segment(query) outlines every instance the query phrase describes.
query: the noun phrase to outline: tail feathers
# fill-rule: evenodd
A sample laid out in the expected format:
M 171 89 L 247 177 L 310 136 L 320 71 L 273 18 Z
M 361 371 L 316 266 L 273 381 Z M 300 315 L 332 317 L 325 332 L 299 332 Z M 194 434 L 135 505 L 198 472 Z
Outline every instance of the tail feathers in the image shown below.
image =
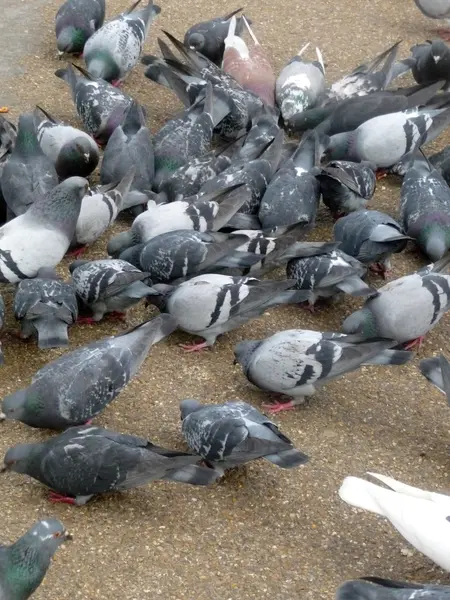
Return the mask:
M 450 108 L 447 108 L 432 118 L 432 124 L 428 130 L 425 137 L 426 144 L 432 141 L 436 138 L 446 129 L 447 129 L 450 123 Z
M 275 454 L 263 456 L 266 460 L 282 468 L 288 469 L 296 467 L 306 463 L 309 461 L 309 457 L 305 454 L 298 450 L 294 448 Z
M 382 88 L 384 89 L 388 87 L 391 82 L 394 78 L 394 71 L 395 63 L 399 47 L 401 40 L 393 46 L 388 53 L 386 61 L 381 70 L 384 76 L 384 82 Z
M 193 485 L 204 486 L 210 485 L 223 475 L 223 470 L 216 468 L 203 467 L 199 465 L 188 465 L 180 469 L 176 469 L 167 473 L 163 479 L 181 483 L 185 483 Z
M 442 376 L 444 393 L 446 394 L 448 404 L 450 405 L 450 364 L 448 360 L 441 354 L 440 359 L 441 370 Z
M 344 280 L 335 285 L 337 288 L 344 292 L 354 296 L 365 296 L 373 293 L 375 290 L 366 284 L 358 275 L 353 275 L 348 277 Z
M 278 293 L 275 297 L 271 299 L 267 307 L 280 305 L 283 304 L 295 304 L 305 302 L 310 298 L 310 290 L 285 290 Z
M 421 360 L 419 364 L 420 371 L 425 378 L 443 393 L 444 393 L 444 385 L 441 368 L 441 362 L 440 357 L 434 357 Z
M 443 258 L 433 264 L 432 268 L 432 272 L 438 273 L 448 271 L 448 270 L 450 266 L 450 252 L 448 252 Z
M 408 351 L 387 349 L 389 350 L 384 350 L 376 356 L 363 363 L 365 365 L 403 365 L 409 362 L 413 357 L 415 353 Z
M 226 256 L 221 258 L 214 263 L 213 267 L 228 268 L 248 268 L 256 264 L 262 260 L 262 256 L 260 255 L 248 252 L 238 252 L 231 256 Z
M 136 190 L 130 190 L 125 196 L 123 200 L 122 209 L 120 210 L 125 210 L 137 206 L 142 205 L 146 205 L 150 198 L 144 193 L 140 191 Z
M 400 232 L 394 227 L 389 225 L 380 224 L 375 227 L 371 233 L 369 237 L 370 241 L 375 242 L 383 242 L 405 240 L 411 239 L 411 238 Z
M 367 474 L 383 483 L 392 490 L 403 495 L 430 501 L 435 502 L 440 504 L 444 503 L 448 506 L 450 503 L 450 499 L 447 495 L 431 492 L 410 486 L 387 476 L 371 472 L 368 472 Z
M 252 192 L 247 186 L 243 185 L 233 187 L 239 187 L 239 191 L 230 190 L 230 192 L 225 199 L 220 202 L 219 209 L 215 218 L 214 221 L 213 231 L 217 231 L 224 227 L 250 197 Z
M 377 496 L 383 493 L 392 494 L 392 491 L 388 491 L 374 484 L 359 478 L 350 476 L 345 478 L 339 490 L 339 497 L 345 502 L 355 507 L 369 511 L 379 515 L 384 516 L 383 510 L 382 509 L 377 501 Z
M 206 111 L 206 104 L 207 100 L 205 100 L 205 112 L 209 112 L 211 116 L 214 128 L 230 113 L 231 109 L 231 104 L 232 102 L 226 94 L 222 94 L 220 90 L 213 89 L 211 83 L 209 83 L 207 89 L 207 99 L 210 94 L 210 107 L 208 111 Z
M 292 258 L 302 258 L 320 255 L 321 254 L 326 254 L 334 250 L 340 246 L 340 242 L 297 242 L 288 247 L 283 253 L 282 258 L 285 261 L 289 260 Z
M 257 230 L 261 229 L 261 223 L 257 215 L 246 214 L 242 213 L 237 213 L 227 222 L 227 226 L 236 230 Z
M 50 317 L 42 317 L 35 320 L 33 322 L 38 334 L 38 347 L 41 349 L 45 349 L 61 347 L 65 347 L 69 345 L 68 336 L 68 324 L 54 317 L 48 316 Z

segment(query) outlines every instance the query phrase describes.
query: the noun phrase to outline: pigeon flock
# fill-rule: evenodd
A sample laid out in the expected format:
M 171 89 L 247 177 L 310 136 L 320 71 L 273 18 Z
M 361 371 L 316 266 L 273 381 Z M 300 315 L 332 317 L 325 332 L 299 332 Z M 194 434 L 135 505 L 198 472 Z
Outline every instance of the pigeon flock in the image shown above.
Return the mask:
M 179 330 L 200 339 L 181 346 L 185 352 L 210 351 L 220 338 L 281 304 L 297 305 L 301 324 L 301 308 L 315 313 L 322 304 L 341 306 L 352 295 L 361 306 L 341 321 L 340 331 L 326 331 L 292 328 L 257 339 L 240 339 L 233 349 L 237 375 L 263 392 L 269 402 L 262 407 L 269 415 L 296 408 L 330 381 L 369 365 L 401 367 L 411 360 L 425 338 L 450 308 L 450 146 L 429 157 L 422 149 L 450 127 L 450 47 L 438 38 L 416 45 L 406 59 L 398 59 L 400 41 L 335 82 L 329 81 L 321 51 L 305 45 L 277 74 L 254 32 L 258 25 L 240 7 L 229 14 L 189 26 L 182 40 L 163 30 L 158 38 L 159 55 L 143 55 L 144 45 L 161 10 L 152 0 L 141 0 L 107 21 L 105 0 L 66 0 L 55 16 L 56 47 L 63 64 L 54 74 L 69 87 L 80 129 L 64 122 L 39 105 L 20 115 L 17 124 L 0 116 L 0 281 L 13 302 L 0 301 L 0 327 L 10 309 L 18 322 L 17 335 L 42 350 L 68 347 L 71 327 L 116 318 L 126 322 L 128 311 L 140 303 L 158 308 L 160 314 L 120 333 L 64 352 L 36 371 L 27 386 L 19 386 L 1 400 L 1 428 L 11 421 L 50 431 L 34 443 L 18 443 L 6 450 L 2 471 L 27 475 L 49 489 L 49 501 L 82 507 L 101 494 L 128 490 L 160 480 L 207 487 L 225 476 L 225 471 L 261 458 L 285 470 L 307 466 L 310 459 L 258 408 L 235 398 L 220 404 L 185 398 L 180 403 L 180 433 L 190 451 L 163 448 L 141 437 L 106 429 L 92 423 L 138 373 L 146 378 L 144 363 L 152 346 Z M 381 474 L 367 473 L 376 483 L 349 475 L 338 491 L 344 503 L 385 517 L 408 542 L 442 568 L 450 572 L 450 496 L 424 491 Z M 11 546 L 0 546 L 0 600 L 26 600 L 41 583 L 58 547 L 72 538 L 57 519 L 41 519 Z M 450 587 L 367 577 L 343 583 L 336 592 L 336 600 L 450 600 Z M 184 107 L 156 132 L 149 132 L 149 110 L 126 92 L 130 70 L 144 69 L 150 90 L 159 84 L 172 91 Z M 401 178 L 397 220 L 369 205 L 379 180 L 387 175 Z M 450 361 L 443 354 L 419 360 L 420 373 L 450 401 Z M 392 272 L 391 257 L 410 245 L 426 258 L 427 265 L 400 278 Z M 95 244 L 119 218 L 127 228 L 110 236 L 99 260 L 80 259 L 85 248 Z M 450 18 L 450 1 L 414 0 L 418 8 L 430 18 Z M 307 240 L 326 210 L 334 220 L 332 239 Z M 66 255 L 73 255 L 66 281 L 56 269 Z

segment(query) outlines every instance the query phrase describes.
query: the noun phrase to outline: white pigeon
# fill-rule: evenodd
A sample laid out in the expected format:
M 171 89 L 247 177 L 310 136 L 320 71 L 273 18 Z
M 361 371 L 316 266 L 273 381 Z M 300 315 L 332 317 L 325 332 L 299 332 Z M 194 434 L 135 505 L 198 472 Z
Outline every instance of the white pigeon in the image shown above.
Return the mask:
M 382 482 L 391 489 L 386 489 L 380 486 L 356 477 L 346 477 L 339 491 L 339 495 L 342 500 L 351 505 L 377 514 L 386 517 L 405 539 L 418 550 L 427 556 L 445 570 L 450 571 L 450 496 L 426 491 L 404 484 L 389 477 L 374 473 L 367 473 Z

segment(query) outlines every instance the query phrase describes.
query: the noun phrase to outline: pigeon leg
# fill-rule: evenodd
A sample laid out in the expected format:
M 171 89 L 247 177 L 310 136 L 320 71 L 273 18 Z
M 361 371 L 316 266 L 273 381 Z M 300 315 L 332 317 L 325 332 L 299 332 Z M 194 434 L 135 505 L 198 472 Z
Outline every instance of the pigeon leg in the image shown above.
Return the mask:
M 87 425 L 91 425 L 93 421 L 93 419 L 89 419 L 89 420 L 85 422 L 86 427 Z
M 388 174 L 388 171 L 385 169 L 378 169 L 376 172 L 376 179 L 379 180 L 386 178 Z
M 276 414 L 276 413 L 295 409 L 295 404 L 293 400 L 286 402 L 281 402 L 277 401 L 271 404 L 262 404 L 262 408 L 271 414 Z
M 94 325 L 98 323 L 98 321 L 96 321 L 92 318 L 94 317 L 79 317 L 76 322 L 79 324 L 85 324 Z
M 440 37 L 446 41 L 450 41 L 450 28 L 447 28 L 443 27 L 445 28 L 439 28 L 431 30 L 431 32 L 440 36 Z
M 190 353 L 200 351 L 209 347 L 207 341 L 202 341 L 204 342 L 195 342 L 187 344 L 180 344 L 180 346 L 186 353 Z
M 300 305 L 303 309 L 308 311 L 312 314 L 315 314 L 317 311 L 314 304 L 309 303 L 309 301 L 305 302 Z
M 66 256 L 72 256 L 76 258 L 80 257 L 83 254 L 87 247 L 85 246 L 80 246 L 80 247 L 70 251 L 66 253 Z
M 118 80 L 114 80 L 111 82 L 112 86 L 113 86 L 117 88 L 121 87 L 122 83 L 122 81 Z
M 425 338 L 425 336 L 419 336 L 419 337 L 406 343 L 404 346 L 405 351 L 406 350 L 412 350 L 412 349 L 417 347 L 417 350 L 420 350 Z
M 62 495 L 58 493 L 51 491 L 49 495 L 49 501 L 53 503 L 64 503 L 72 505 L 75 505 L 76 503 L 75 499 L 67 496 Z

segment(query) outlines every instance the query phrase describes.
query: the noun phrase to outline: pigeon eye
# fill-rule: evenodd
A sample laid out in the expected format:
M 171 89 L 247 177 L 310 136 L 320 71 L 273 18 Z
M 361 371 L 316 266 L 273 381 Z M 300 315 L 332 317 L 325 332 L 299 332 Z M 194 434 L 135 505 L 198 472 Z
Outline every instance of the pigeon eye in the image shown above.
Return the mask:
M 62 535 L 61 532 L 56 532 L 55 534 L 54 532 L 54 537 L 58 538 L 59 537 Z

